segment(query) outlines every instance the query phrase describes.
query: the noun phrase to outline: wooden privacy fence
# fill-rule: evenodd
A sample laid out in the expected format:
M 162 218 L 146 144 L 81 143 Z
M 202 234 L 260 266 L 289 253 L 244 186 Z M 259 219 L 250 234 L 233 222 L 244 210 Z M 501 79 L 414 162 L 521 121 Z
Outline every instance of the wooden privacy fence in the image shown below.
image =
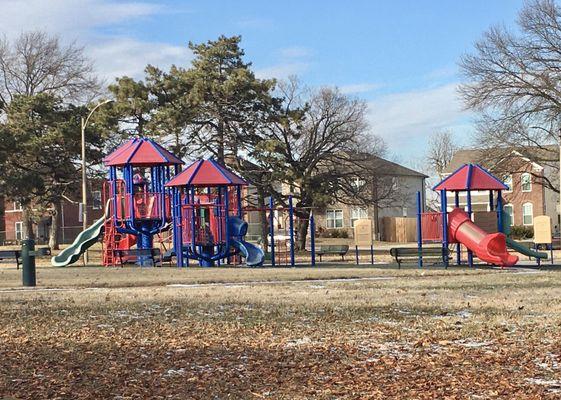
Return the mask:
M 391 242 L 416 242 L 416 218 L 398 217 L 383 217 L 380 229 L 381 236 L 381 240 Z

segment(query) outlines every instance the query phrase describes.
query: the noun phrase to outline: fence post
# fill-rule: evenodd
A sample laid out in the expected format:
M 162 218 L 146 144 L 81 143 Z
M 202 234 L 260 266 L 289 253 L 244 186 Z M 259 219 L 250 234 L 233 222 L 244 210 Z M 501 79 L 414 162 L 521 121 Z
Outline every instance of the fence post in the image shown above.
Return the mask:
M 35 243 L 33 239 L 28 238 L 22 241 L 22 248 L 21 252 L 22 258 L 22 280 L 23 286 L 30 287 L 36 286 L 36 276 L 35 253 Z
M 443 262 L 446 268 L 448 268 L 449 261 L 448 260 L 448 239 L 447 216 L 447 203 L 446 190 L 441 190 L 441 203 L 442 225 L 442 252 Z
M 421 193 L 419 190 L 416 195 L 417 209 L 417 235 L 418 257 L 418 267 L 421 268 L 423 267 L 422 252 L 422 221 L 421 223 L 422 216 L 421 197 Z
M 270 232 L 271 260 L 271 266 L 275 268 L 275 249 L 274 228 L 275 230 L 274 223 L 274 200 L 271 194 L 269 201 L 270 214 L 269 217 Z
M 310 226 L 310 241 L 311 249 L 310 247 L 311 253 L 311 265 L 312 267 L 316 265 L 315 254 L 315 219 L 312 211 L 310 215 L 310 222 L 309 220 Z
M 372 243 L 370 246 L 371 265 L 372 264 L 373 266 L 374 262 L 374 248 Z
M 359 265 L 359 256 L 358 247 L 355 243 L 355 253 L 356 265 Z
M 290 233 L 289 231 L 290 237 L 290 259 L 291 267 L 295 266 L 294 240 L 294 220 L 293 199 L 291 194 L 289 197 L 289 227 Z

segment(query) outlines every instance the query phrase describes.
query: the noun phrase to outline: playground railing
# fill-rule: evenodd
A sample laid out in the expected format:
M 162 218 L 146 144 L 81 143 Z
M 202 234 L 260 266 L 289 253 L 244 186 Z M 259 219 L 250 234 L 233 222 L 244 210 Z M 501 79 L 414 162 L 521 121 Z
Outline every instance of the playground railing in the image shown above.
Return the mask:
M 442 214 L 439 212 L 427 212 L 421 214 L 422 236 L 423 242 L 442 241 Z
M 198 204 L 192 205 L 190 204 L 181 206 L 182 220 L 182 239 L 183 243 L 193 243 L 193 235 L 196 243 L 204 244 L 209 243 L 220 243 L 225 241 L 226 233 L 226 226 L 225 209 L 223 205 L 219 204 Z

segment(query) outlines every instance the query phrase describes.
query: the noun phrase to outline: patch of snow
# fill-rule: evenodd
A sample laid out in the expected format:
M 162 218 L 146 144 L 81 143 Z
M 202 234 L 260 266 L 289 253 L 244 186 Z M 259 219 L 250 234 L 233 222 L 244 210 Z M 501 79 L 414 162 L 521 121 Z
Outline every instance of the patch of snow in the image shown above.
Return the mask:
M 285 346 L 287 348 L 296 347 L 312 343 L 312 341 L 309 337 L 305 337 L 303 338 L 302 338 L 287 342 Z
M 181 369 L 169 369 L 164 375 L 164 376 L 169 377 L 177 376 L 181 376 L 185 375 L 186 372 L 184 368 L 179 368 Z
M 495 342 L 493 341 L 482 341 L 484 342 L 473 341 L 457 340 L 459 341 L 455 341 L 455 343 L 461 346 L 468 348 L 477 348 L 486 347 L 491 345 Z

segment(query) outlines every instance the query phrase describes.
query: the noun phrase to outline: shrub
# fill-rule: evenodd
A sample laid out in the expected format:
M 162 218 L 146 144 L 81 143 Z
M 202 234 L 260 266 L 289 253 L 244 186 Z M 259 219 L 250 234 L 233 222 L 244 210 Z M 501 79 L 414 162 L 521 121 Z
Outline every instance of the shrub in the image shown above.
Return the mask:
M 524 226 L 516 225 L 511 227 L 511 232 L 510 236 L 514 239 L 520 240 L 529 239 L 533 237 L 534 235 L 533 227 L 529 226 Z
M 348 238 L 349 236 L 348 232 L 344 229 L 328 229 L 326 230 L 321 232 L 320 237 L 325 238 Z

